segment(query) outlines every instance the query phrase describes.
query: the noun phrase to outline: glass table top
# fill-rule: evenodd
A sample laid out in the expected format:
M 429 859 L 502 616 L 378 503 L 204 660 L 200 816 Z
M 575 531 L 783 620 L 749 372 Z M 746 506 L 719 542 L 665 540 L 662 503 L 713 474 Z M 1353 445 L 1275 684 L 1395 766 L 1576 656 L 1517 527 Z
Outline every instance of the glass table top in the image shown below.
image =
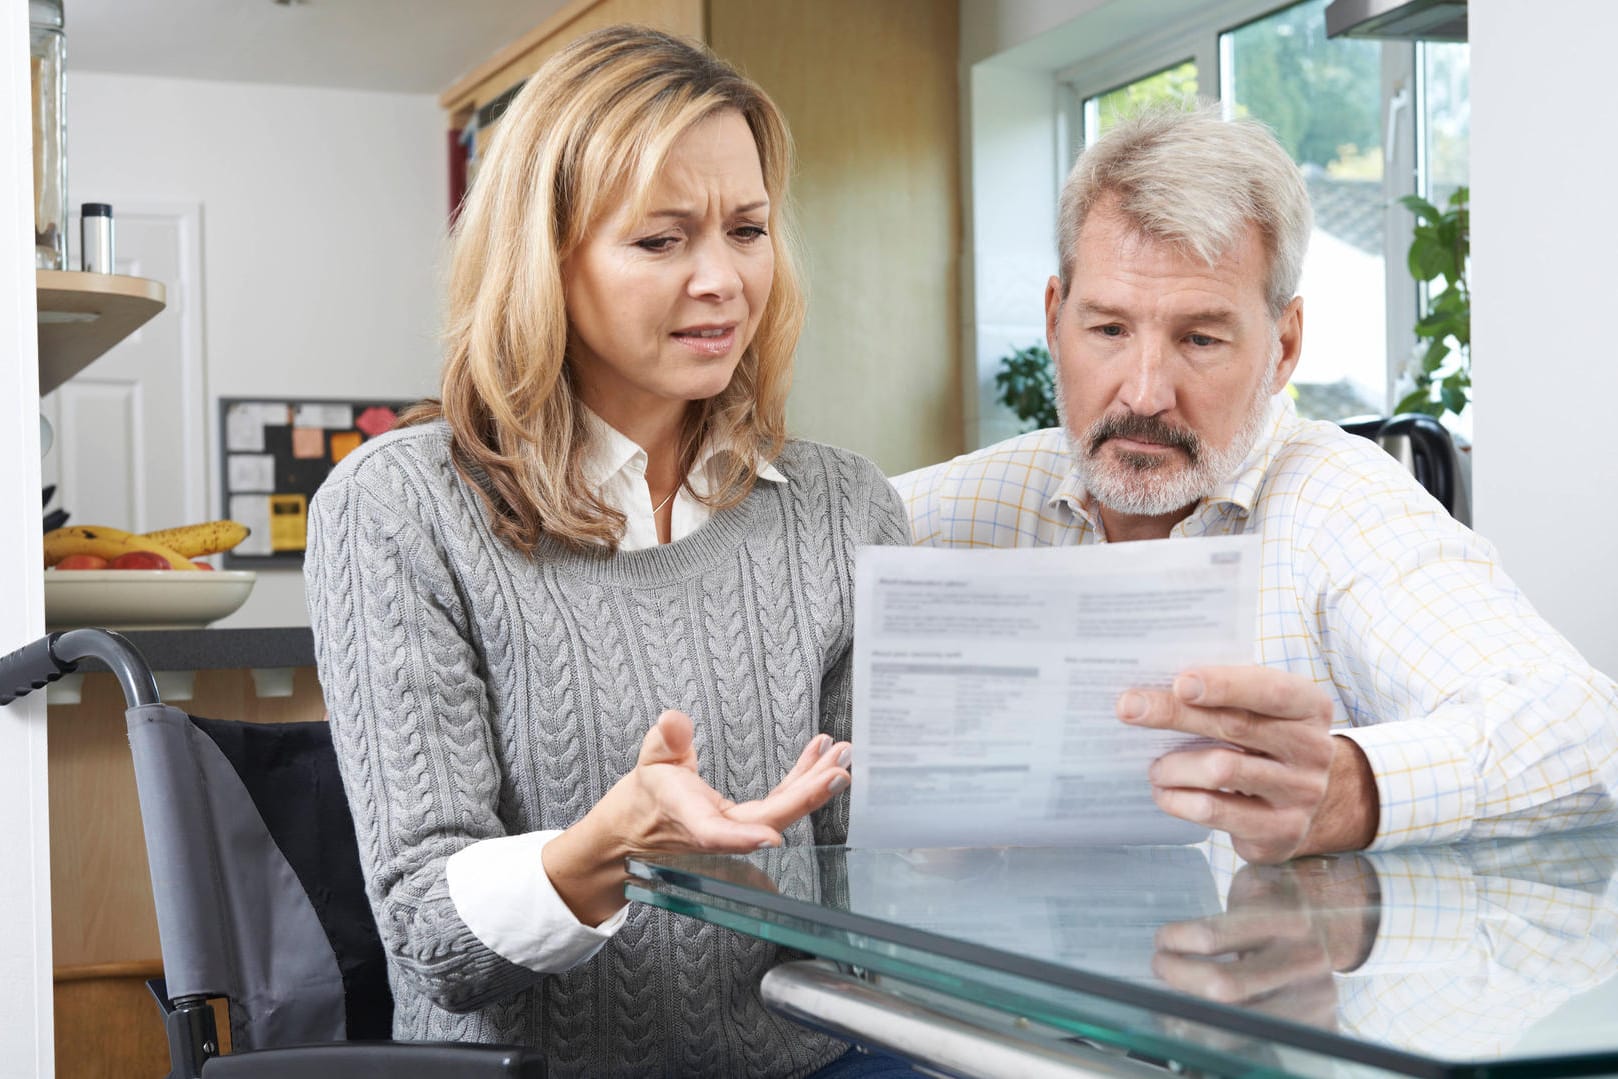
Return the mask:
M 787 847 L 741 856 L 643 854 L 631 859 L 628 896 L 907 985 L 1006 1013 L 1062 1036 L 1176 1068 L 1225 1075 L 1401 1074 L 1438 1077 L 1618 1074 L 1618 828 L 1542 838 L 1306 859 L 1276 867 L 1244 866 L 1220 843 L 1189 847 L 865 850 L 836 847 Z

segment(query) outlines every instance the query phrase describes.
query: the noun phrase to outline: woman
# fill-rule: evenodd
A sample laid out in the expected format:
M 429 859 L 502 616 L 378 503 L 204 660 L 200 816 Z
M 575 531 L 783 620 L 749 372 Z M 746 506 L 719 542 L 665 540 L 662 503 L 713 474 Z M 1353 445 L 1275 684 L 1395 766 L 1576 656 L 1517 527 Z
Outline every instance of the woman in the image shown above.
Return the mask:
M 780 114 L 761 91 L 703 49 L 646 29 L 612 28 L 581 39 L 542 67 L 504 115 L 457 227 L 450 276 L 448 351 L 441 398 L 343 461 L 314 500 L 306 574 L 321 677 L 396 999 L 395 1036 L 530 1044 L 544 1049 L 553 1075 L 803 1075 L 870 1063 L 838 1058 L 846 1047 L 765 1012 L 756 990 L 777 949 L 623 900 L 624 856 L 633 850 L 746 851 L 777 843 L 840 842 L 846 825 L 853 548 L 908 540 L 898 497 L 871 463 L 846 452 L 783 438 L 784 399 L 803 306 L 783 235 L 790 142 Z

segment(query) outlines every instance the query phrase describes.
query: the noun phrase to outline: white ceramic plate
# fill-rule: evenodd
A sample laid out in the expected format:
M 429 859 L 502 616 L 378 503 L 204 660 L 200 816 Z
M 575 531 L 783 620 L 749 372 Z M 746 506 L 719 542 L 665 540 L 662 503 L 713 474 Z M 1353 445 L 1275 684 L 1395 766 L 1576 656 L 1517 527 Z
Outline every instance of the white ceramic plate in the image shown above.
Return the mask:
M 257 575 L 253 571 L 115 570 L 47 570 L 45 574 L 45 619 L 49 630 L 91 626 L 119 629 L 197 628 L 231 614 L 247 600 Z

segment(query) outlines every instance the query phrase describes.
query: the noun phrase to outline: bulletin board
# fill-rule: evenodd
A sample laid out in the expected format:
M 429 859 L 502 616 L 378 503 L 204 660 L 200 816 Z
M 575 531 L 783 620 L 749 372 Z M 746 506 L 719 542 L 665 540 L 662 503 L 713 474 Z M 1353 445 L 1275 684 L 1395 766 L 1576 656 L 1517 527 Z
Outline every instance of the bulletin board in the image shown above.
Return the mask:
M 414 402 L 401 400 L 355 400 L 292 398 L 220 398 L 219 405 L 221 505 L 225 516 L 249 526 L 250 536 L 223 558 L 226 569 L 301 568 L 307 539 L 308 503 L 336 464 L 364 443 L 396 426 L 400 412 Z

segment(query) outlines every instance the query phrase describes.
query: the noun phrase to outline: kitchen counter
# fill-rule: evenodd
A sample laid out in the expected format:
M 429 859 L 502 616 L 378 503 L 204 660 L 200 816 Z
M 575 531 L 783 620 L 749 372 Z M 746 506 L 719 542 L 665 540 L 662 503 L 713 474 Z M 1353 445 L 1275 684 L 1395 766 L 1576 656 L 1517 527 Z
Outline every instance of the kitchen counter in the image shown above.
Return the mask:
M 185 671 L 314 667 L 315 663 L 311 628 L 307 627 L 161 630 L 133 630 L 122 633 L 141 654 L 154 671 Z
M 309 627 L 273 627 L 269 628 L 135 630 L 117 631 L 139 652 L 155 676 L 164 700 L 191 700 L 197 672 L 246 672 L 251 678 L 253 693 L 260 697 L 291 697 L 296 671 L 315 668 L 312 633 Z M 49 700 L 54 704 L 78 704 L 84 673 L 105 670 L 98 660 L 87 660 L 78 673 L 68 675 L 49 686 Z M 312 669 L 305 677 L 313 678 Z

